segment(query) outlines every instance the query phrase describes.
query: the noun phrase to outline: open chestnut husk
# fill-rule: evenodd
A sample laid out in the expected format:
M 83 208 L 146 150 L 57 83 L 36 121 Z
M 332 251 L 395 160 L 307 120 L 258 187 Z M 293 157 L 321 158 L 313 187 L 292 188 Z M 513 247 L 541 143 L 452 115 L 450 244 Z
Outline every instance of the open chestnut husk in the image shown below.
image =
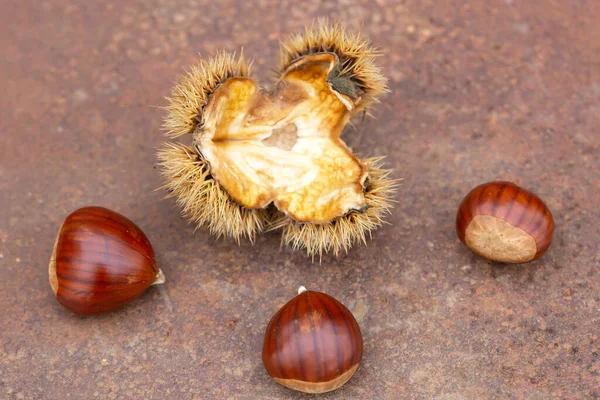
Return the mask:
M 164 283 L 165 279 L 161 270 L 157 267 L 152 246 L 140 228 L 127 218 L 113 211 L 100 207 L 85 207 L 75 211 L 66 218 L 59 231 L 49 266 L 49 281 L 56 298 L 62 305 L 75 312 L 86 315 L 101 314 L 120 308 L 141 295 L 150 285 Z
M 258 233 L 280 230 L 283 243 L 297 249 L 304 249 L 312 257 L 330 252 L 336 255 L 356 245 L 365 244 L 372 232 L 382 225 L 393 204 L 397 183 L 383 166 L 382 157 L 358 158 L 343 141 L 343 129 L 353 117 L 362 116 L 389 89 L 376 59 L 378 52 L 367 39 L 346 29 L 343 24 L 321 21 L 308 27 L 305 32 L 282 42 L 277 78 L 270 89 L 259 83 L 251 74 L 249 60 L 230 52 L 218 53 L 214 58 L 203 58 L 179 79 L 168 98 L 164 127 L 170 138 L 192 136 L 184 142 L 168 142 L 158 151 L 159 165 L 169 195 L 174 197 L 184 216 L 197 225 L 206 227 L 216 236 L 254 239 Z
M 510 182 L 498 181 L 483 184 L 475 188 L 465 196 L 459 208 L 456 221 L 456 229 L 459 239 L 472 250 L 476 253 L 490 260 L 505 263 L 525 263 L 538 258 L 544 254 L 551 244 L 554 230 L 554 222 L 552 214 L 543 201 L 535 194 Z
M 302 286 L 297 296 L 286 304 L 273 316 L 266 330 L 262 355 L 263 363 L 268 373 L 279 383 L 291 389 L 309 393 L 325 393 L 339 388 L 349 380 L 357 369 L 362 357 L 363 349 L 362 335 L 358 324 L 351 312 L 342 304 L 332 297 L 324 293 L 308 291 Z

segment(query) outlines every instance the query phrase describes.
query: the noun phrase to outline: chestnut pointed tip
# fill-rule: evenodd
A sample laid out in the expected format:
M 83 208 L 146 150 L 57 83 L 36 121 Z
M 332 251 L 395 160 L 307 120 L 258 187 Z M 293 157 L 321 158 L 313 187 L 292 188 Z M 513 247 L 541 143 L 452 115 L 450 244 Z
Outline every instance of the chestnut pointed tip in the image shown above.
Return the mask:
M 153 285 L 160 285 L 165 283 L 166 279 L 164 274 L 162 270 L 160 269 L 159 269 L 157 274 L 156 279 L 152 284 Z
M 307 291 L 306 287 L 302 286 L 301 285 L 298 289 L 298 295 L 302 294 L 303 292 Z

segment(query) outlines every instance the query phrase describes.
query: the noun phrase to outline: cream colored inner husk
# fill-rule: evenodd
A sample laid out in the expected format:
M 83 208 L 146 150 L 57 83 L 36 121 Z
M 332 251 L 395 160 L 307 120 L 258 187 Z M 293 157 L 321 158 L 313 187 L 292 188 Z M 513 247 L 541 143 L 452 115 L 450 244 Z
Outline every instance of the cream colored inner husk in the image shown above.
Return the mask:
M 504 220 L 497 217 L 484 215 L 476 215 L 467 228 L 465 234 L 465 240 L 468 247 L 478 254 L 490 260 L 507 263 L 522 263 L 532 260 L 537 252 L 537 246 L 534 238 L 522 229 L 514 226 Z
M 339 137 L 359 99 L 354 99 L 333 90 L 327 82 L 328 75 L 339 62 L 332 52 L 304 57 L 290 66 L 272 94 L 261 90 L 253 80 L 246 78 L 230 78 L 216 89 L 204 111 L 203 122 L 194 134 L 194 144 L 210 166 L 210 173 L 235 201 L 247 208 L 265 208 L 271 203 L 295 220 L 326 223 L 353 210 L 363 211 L 366 207 L 363 189 L 367 174 L 366 169 L 351 153 Z

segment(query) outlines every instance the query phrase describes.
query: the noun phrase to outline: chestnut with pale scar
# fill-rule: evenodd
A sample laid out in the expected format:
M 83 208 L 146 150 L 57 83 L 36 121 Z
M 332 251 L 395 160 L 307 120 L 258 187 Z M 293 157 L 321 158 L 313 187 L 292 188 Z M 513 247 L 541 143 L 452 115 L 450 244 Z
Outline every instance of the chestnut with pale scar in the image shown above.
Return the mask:
M 76 210 L 67 217 L 60 228 L 57 236 L 48 269 L 49 283 L 58 302 L 72 311 L 86 315 L 100 314 L 115 310 L 129 303 L 142 294 L 150 286 L 165 283 L 164 273 L 157 267 L 152 246 L 143 231 L 134 223 L 124 216 L 103 207 L 85 207 Z
M 524 263 L 538 258 L 547 250 L 551 243 L 554 229 L 554 223 L 552 215 L 548 208 L 538 196 L 512 183 L 499 181 L 481 185 L 472 190 L 463 200 L 459 208 L 456 221 L 456 229 L 460 240 L 476 253 L 490 260 L 505 263 Z
M 379 226 L 390 209 L 395 183 L 381 167 L 381 158 L 358 159 L 341 139 L 343 129 L 353 115 L 364 110 L 386 91 L 385 80 L 374 60 L 377 53 L 366 40 L 346 31 L 341 25 L 330 26 L 322 23 L 317 27 L 282 44 L 280 75 L 271 89 L 265 89 L 249 76 L 249 65 L 244 58 L 224 53 L 208 61 L 202 61 L 187 74 L 173 90 L 164 123 L 170 137 L 192 134 L 192 147 L 179 143 L 166 145 L 159 151 L 159 159 L 166 182 L 165 186 L 183 208 L 183 214 L 199 225 L 207 225 L 214 234 L 253 239 L 256 233 L 282 228 L 282 240 L 296 248 L 305 248 L 310 255 L 346 250 L 355 243 L 365 241 L 370 232 Z
M 307 290 L 300 286 L 297 296 L 284 305 L 271 319 L 266 329 L 262 353 L 263 364 L 271 377 L 278 383 L 291 389 L 309 393 L 325 393 L 343 386 L 353 375 L 359 366 L 363 352 L 363 340 L 360 328 L 352 313 L 339 301 L 324 293 Z

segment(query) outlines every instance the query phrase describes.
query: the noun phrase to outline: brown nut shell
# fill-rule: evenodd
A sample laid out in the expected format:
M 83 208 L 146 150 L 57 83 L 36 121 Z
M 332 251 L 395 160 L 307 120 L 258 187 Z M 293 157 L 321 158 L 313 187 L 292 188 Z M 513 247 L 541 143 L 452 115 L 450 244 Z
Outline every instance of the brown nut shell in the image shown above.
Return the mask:
M 164 276 L 155 263 L 154 252 L 148 239 L 138 226 L 120 214 L 102 207 L 85 207 L 75 211 L 66 218 L 59 231 L 49 266 L 49 281 L 58 301 L 70 310 L 87 315 L 100 314 L 120 308 L 142 294 L 150 285 L 164 282 Z
M 551 212 L 541 199 L 533 193 L 510 182 L 498 181 L 480 185 L 467 194 L 461 203 L 456 220 L 456 229 L 459 239 L 476 253 L 490 260 L 505 263 L 524 263 L 540 257 L 550 246 L 554 230 L 554 221 Z
M 320 292 L 304 291 L 281 308 L 272 318 L 266 331 L 262 355 L 264 365 L 270 375 L 279 383 L 289 388 L 308 393 L 322 393 L 334 390 L 345 384 L 355 372 L 362 357 L 363 343 L 361 331 L 352 313 L 342 304 L 331 296 Z

